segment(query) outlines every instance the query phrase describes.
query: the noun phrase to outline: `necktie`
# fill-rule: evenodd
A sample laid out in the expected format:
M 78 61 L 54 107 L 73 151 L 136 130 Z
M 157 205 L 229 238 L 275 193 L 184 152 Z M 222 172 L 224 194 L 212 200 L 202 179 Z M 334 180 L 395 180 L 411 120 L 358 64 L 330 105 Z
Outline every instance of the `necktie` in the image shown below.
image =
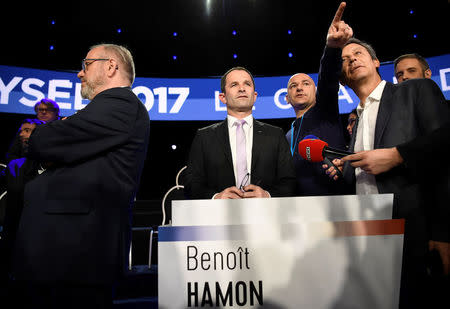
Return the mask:
M 245 133 L 243 129 L 243 125 L 247 122 L 243 119 L 235 121 L 236 127 L 236 158 L 237 180 L 237 186 L 240 186 L 243 180 L 248 172 L 247 167 L 246 142 Z

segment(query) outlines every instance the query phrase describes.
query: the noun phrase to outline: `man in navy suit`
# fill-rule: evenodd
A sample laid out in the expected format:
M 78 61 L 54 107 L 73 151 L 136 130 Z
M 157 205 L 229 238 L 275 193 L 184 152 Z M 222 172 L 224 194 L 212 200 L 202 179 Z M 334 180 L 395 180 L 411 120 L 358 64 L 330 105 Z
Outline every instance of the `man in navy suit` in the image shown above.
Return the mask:
M 355 185 L 357 194 L 394 193 L 393 218 L 405 218 L 405 235 L 400 297 L 400 308 L 416 308 L 433 307 L 433 300 L 445 295 L 428 294 L 427 259 L 430 241 L 437 250 L 447 250 L 450 242 L 448 224 L 449 220 L 448 202 L 445 209 L 435 203 L 436 189 L 446 188 L 448 178 L 448 168 L 440 169 L 446 176 L 435 179 L 417 177 L 408 167 L 401 164 L 379 173 L 373 169 L 373 162 L 383 158 L 386 152 L 392 152 L 396 146 L 406 143 L 422 135 L 428 134 L 445 124 L 449 119 L 449 111 L 444 97 L 438 86 L 431 79 L 414 79 L 394 85 L 381 79 L 378 70 L 380 63 L 372 47 L 367 43 L 351 38 L 343 49 L 342 55 L 343 59 L 342 82 L 351 87 L 360 100 L 357 110 L 359 116 L 353 131 L 350 150 L 358 153 L 343 159 L 353 161 L 345 163 L 344 177 Z M 327 170 L 331 177 L 335 177 L 333 168 Z M 343 160 L 334 160 L 335 164 L 340 165 Z
M 301 196 L 334 195 L 353 192 L 343 181 L 333 182 L 323 172 L 321 163 L 314 163 L 304 160 L 298 152 L 298 144 L 306 135 L 313 135 L 327 142 L 329 146 L 338 149 L 346 149 L 343 127 L 340 119 L 338 102 L 339 80 L 342 65 L 341 54 L 342 47 L 353 34 L 351 27 L 341 20 L 346 3 L 341 3 L 331 24 L 327 35 L 326 46 L 321 61 L 319 70 L 317 92 L 314 83 L 311 77 L 303 73 L 296 73 L 288 80 L 286 101 L 291 104 L 296 114 L 296 118 L 286 136 L 290 146 L 290 150 L 293 157 L 297 178 L 297 194 Z
M 64 120 L 59 120 L 37 127 L 29 139 L 28 157 L 52 164 L 45 171 L 27 184 L 25 188 L 23 211 L 17 236 L 14 264 L 14 274 L 18 280 L 26 280 L 37 284 L 41 291 L 38 302 L 44 307 L 50 306 L 45 295 L 56 296 L 50 301 L 55 308 L 102 308 L 112 306 L 112 286 L 126 268 L 131 231 L 131 212 L 146 154 L 149 135 L 149 119 L 147 110 L 131 89 L 135 74 L 134 63 L 131 53 L 121 45 L 101 44 L 91 48 L 82 64 L 82 70 L 77 74 L 81 81 L 81 95 L 91 101 L 85 108 Z
M 186 192 L 189 197 L 195 199 L 236 199 L 243 198 L 293 196 L 295 193 L 295 173 L 292 160 L 287 142 L 281 129 L 277 127 L 255 120 L 252 115 L 252 109 L 257 96 L 253 77 L 249 71 L 242 67 L 234 67 L 224 74 L 221 80 L 221 92 L 219 98 L 227 107 L 227 119 L 219 123 L 198 130 L 192 144 L 188 162 Z M 248 173 L 239 177 L 237 140 L 239 140 L 236 126 L 239 121 L 245 122 L 242 126 L 246 140 L 244 164 L 246 165 Z

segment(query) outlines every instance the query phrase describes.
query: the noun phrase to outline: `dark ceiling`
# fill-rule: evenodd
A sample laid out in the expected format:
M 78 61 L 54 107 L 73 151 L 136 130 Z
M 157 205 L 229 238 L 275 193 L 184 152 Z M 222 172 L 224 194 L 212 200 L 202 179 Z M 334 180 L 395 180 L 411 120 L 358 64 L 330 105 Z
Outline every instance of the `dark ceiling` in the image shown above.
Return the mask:
M 3 9 L 1 18 L 3 43 L 1 64 L 60 70 L 78 70 L 89 46 L 101 42 L 112 42 L 127 45 L 134 53 L 138 76 L 192 77 L 221 75 L 229 68 L 238 64 L 248 67 L 255 75 L 288 75 L 298 71 L 310 73 L 318 72 L 318 64 L 325 41 L 326 32 L 340 1 L 242 0 L 202 0 L 122 1 L 113 0 L 109 1 L 60 1 L 51 5 L 37 1 L 33 5 L 17 1 L 10 3 L 13 7 L 7 11 Z M 449 0 L 409 1 L 347 1 L 344 20 L 352 26 L 356 36 L 373 44 L 381 61 L 390 61 L 402 53 L 417 52 L 426 57 L 449 53 L 447 40 L 449 9 Z

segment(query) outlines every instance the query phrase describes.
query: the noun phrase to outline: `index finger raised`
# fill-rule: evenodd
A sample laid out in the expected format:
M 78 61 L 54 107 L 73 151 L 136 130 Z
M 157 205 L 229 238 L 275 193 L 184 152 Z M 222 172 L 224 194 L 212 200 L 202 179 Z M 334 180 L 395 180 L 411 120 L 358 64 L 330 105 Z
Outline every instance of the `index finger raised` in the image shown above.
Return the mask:
M 336 23 L 340 21 L 341 21 L 342 15 L 343 17 L 344 10 L 346 6 L 346 2 L 341 2 L 336 12 L 333 20 L 332 23 Z

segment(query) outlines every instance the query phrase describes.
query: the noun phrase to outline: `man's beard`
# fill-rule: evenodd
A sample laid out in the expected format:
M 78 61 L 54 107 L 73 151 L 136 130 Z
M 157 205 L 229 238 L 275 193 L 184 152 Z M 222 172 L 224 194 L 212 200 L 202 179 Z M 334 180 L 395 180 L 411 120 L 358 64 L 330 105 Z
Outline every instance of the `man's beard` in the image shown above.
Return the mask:
M 100 78 L 99 77 L 91 81 L 85 80 L 84 88 L 82 85 L 81 90 L 81 95 L 83 99 L 86 99 L 91 100 L 95 97 L 96 93 L 96 89 L 104 84 L 104 81 Z

